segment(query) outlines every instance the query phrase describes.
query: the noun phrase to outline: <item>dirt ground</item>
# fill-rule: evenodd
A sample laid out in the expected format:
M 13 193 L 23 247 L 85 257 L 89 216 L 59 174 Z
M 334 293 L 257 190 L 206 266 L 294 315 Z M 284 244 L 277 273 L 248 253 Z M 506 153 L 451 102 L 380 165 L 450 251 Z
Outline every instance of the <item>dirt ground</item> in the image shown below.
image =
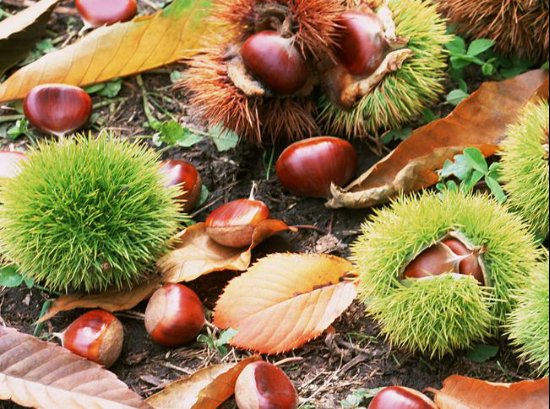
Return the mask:
M 439 361 L 393 349 L 379 336 L 376 324 L 365 315 L 363 306 L 357 301 L 334 325 L 335 332 L 322 337 L 291 353 L 268 358 L 272 362 L 285 361 L 282 367 L 294 382 L 300 395 L 302 408 L 339 408 L 348 395 L 361 388 L 369 389 L 390 385 L 403 385 L 421 390 L 429 386 L 439 387 L 444 379 L 452 373 L 482 378 L 487 380 L 509 382 L 527 378 L 531 370 L 516 359 L 504 340 L 494 339 L 487 343 L 501 347 L 496 357 L 482 364 L 474 363 L 465 351 Z M 296 234 L 285 233 L 268 240 L 255 251 L 256 258 L 275 251 L 312 252 L 325 251 L 343 257 L 349 256 L 349 245 L 356 238 L 361 222 L 369 215 L 368 211 L 326 210 L 322 200 L 297 198 L 284 191 L 278 182 L 272 167 L 266 165 L 273 149 L 275 159 L 283 147 L 267 147 L 265 151 L 242 143 L 228 153 L 219 153 L 211 141 L 206 140 L 188 149 L 171 149 L 162 153 L 164 158 L 180 158 L 192 162 L 197 168 L 210 192 L 207 203 L 217 202 L 213 206 L 204 208 L 195 216 L 195 220 L 202 221 L 211 209 L 220 203 L 248 196 L 253 182 L 258 183 L 257 198 L 263 200 L 270 208 L 274 217 L 282 219 L 290 225 L 315 225 L 319 230 L 304 230 Z M 170 350 L 153 343 L 147 338 L 142 317 L 145 307 L 144 302 L 131 312 L 117 313 L 125 328 L 125 341 L 122 356 L 111 370 L 143 397 L 161 389 L 165 383 L 209 365 L 246 356 L 247 352 L 232 350 L 226 357 L 200 343 L 182 348 Z M 121 94 L 96 111 L 105 121 L 105 127 L 120 132 L 123 137 L 131 138 L 154 135 L 154 130 L 144 128 L 145 118 L 142 101 L 142 89 L 134 78 L 124 79 Z M 43 302 L 53 296 L 40 290 L 21 288 L 0 290 L 0 323 L 33 334 L 33 322 L 38 318 Z M 164 109 L 187 123 L 192 122 L 184 95 L 173 90 L 169 77 L 170 69 L 143 75 L 144 89 L 167 95 L 168 99 L 160 99 Z M 211 311 L 225 284 L 236 274 L 220 273 L 204 277 L 190 284 Z M 39 336 L 49 340 L 52 333 L 62 330 L 83 311 L 74 311 L 61 314 L 46 324 Z M 359 152 L 361 172 L 379 159 L 362 142 L 354 141 Z M 55 15 L 54 34 L 65 36 L 68 15 Z M 23 137 L 15 141 L 0 138 L 0 148 L 16 147 L 33 142 Z M 15 113 L 11 107 L 0 107 L 0 117 Z M 0 408 L 13 408 L 19 406 L 0 401 Z M 436 105 L 433 110 L 440 113 L 450 108 Z M 223 408 L 236 408 L 235 404 L 230 401 Z M 103 99 L 95 97 L 94 103 L 102 103 Z

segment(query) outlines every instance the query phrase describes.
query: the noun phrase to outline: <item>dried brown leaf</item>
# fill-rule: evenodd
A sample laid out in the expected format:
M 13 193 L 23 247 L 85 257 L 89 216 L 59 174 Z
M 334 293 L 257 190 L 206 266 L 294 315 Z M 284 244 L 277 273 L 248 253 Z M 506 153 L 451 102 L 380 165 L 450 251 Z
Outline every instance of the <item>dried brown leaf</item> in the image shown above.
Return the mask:
M 505 135 L 507 125 L 515 119 L 518 112 L 548 78 L 548 71 L 536 70 L 502 82 L 486 82 L 479 89 L 457 107 L 448 117 L 438 120 L 418 129 L 392 152 L 359 178 L 344 189 L 335 186 L 331 188 L 333 197 L 326 205 L 330 208 L 365 208 L 384 203 L 401 193 L 410 193 L 436 184 L 439 179 L 436 171 L 442 168 L 444 162 L 469 147 L 475 147 L 481 150 L 486 157 L 494 154 Z
M 55 344 L 43 341 L 29 335 L 20 333 L 12 328 L 0 327 L 0 399 L 13 401 L 21 406 L 48 409 L 87 409 L 91 408 L 104 409 L 114 409 L 151 408 L 136 393 L 132 391 L 112 373 L 97 364 L 80 357 Z

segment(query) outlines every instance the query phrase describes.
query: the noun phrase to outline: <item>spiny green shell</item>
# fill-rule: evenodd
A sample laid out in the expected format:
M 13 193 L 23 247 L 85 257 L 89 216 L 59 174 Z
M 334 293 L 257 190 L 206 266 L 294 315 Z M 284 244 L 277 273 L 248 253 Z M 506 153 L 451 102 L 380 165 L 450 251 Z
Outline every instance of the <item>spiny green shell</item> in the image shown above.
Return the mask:
M 542 100 L 535 103 L 530 103 L 523 109 L 517 122 L 508 128 L 507 137 L 502 146 L 502 173 L 505 189 L 509 195 L 508 203 L 511 208 L 523 217 L 530 226 L 532 230 L 539 238 L 544 239 L 549 235 L 549 204 L 550 200 L 548 151 L 543 148 L 544 143 L 548 148 L 549 110 L 549 105 L 547 101 Z
M 549 267 L 548 254 L 546 254 L 545 262 L 541 262 L 533 272 L 527 285 L 518 295 L 518 305 L 511 315 L 509 331 L 510 337 L 513 341 L 513 345 L 517 347 L 522 357 L 536 367 L 536 373 L 547 377 L 549 373 L 549 340 L 550 336 L 549 329 L 549 284 Z
M 97 139 L 81 136 L 50 143 L 40 143 L 37 148 L 30 151 L 19 175 L 7 181 L 0 193 L 0 243 L 7 257 L 18 265 L 24 273 L 53 290 L 103 290 L 110 286 L 121 286 L 138 282 L 166 249 L 168 241 L 177 230 L 180 220 L 179 207 L 173 199 L 178 195 L 177 189 L 165 187 L 156 152 L 143 146 L 120 140 L 103 133 Z
M 322 97 L 319 121 L 326 133 L 351 137 L 364 137 L 368 134 L 377 134 L 378 131 L 399 128 L 420 114 L 427 106 L 436 101 L 444 89 L 441 81 L 445 78 L 446 56 L 443 46 L 451 39 L 446 33 L 445 22 L 431 2 L 423 0 L 390 0 L 389 6 L 392 10 L 397 29 L 397 35 L 411 39 L 408 46 L 414 53 L 397 72 L 387 75 L 374 91 L 363 98 L 351 112 L 344 111 L 329 101 L 326 97 Z
M 540 251 L 519 217 L 507 212 L 506 208 L 487 196 L 479 195 L 470 196 L 457 192 L 448 192 L 442 197 L 434 193 L 427 193 L 418 196 L 398 199 L 389 207 L 377 210 L 374 216 L 363 225 L 362 234 L 352 247 L 352 253 L 361 275 L 360 293 L 369 313 L 379 320 L 383 332 L 394 345 L 405 347 L 410 350 L 424 352 L 432 356 L 442 356 L 455 350 L 468 347 L 490 333 L 494 334 L 504 322 L 514 303 L 512 291 L 521 287 L 536 264 Z M 425 280 L 401 280 L 402 270 L 421 252 L 439 241 L 452 231 L 458 232 L 468 240 L 471 245 L 484 248 L 484 261 L 489 281 L 486 289 L 470 278 L 466 277 L 458 279 L 453 276 L 445 275 Z

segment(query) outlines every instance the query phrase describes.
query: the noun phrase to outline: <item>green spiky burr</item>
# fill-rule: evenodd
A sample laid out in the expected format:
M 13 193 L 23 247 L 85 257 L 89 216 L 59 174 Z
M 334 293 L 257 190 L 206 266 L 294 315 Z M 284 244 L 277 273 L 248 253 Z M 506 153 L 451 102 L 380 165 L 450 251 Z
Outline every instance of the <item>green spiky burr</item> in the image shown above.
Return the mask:
M 424 353 L 432 357 L 441 357 L 454 351 L 468 348 L 487 336 L 496 334 L 515 302 L 512 293 L 523 285 L 536 263 L 540 252 L 533 238 L 519 217 L 508 212 L 506 208 L 485 195 L 465 195 L 459 192 L 448 192 L 442 196 L 431 193 L 396 200 L 391 206 L 376 211 L 375 215 L 363 225 L 362 234 L 352 247 L 352 253 L 361 275 L 360 295 L 366 305 L 368 313 L 378 320 L 382 332 L 392 345 Z M 484 268 L 485 283 L 481 284 L 472 276 L 447 273 L 420 279 L 404 278 L 405 269 L 426 250 L 450 236 L 462 237 L 463 242 L 476 249 Z
M 387 75 L 373 91 L 361 99 L 352 111 L 345 111 L 325 97 L 320 100 L 319 122 L 326 133 L 351 137 L 364 137 L 376 135 L 381 131 L 400 128 L 422 113 L 425 108 L 437 100 L 443 91 L 442 81 L 446 75 L 446 57 L 444 46 L 451 39 L 446 33 L 446 25 L 444 20 L 438 13 L 436 7 L 431 2 L 423 0 L 390 0 L 389 4 L 396 26 L 397 35 L 410 40 L 407 46 L 412 52 L 412 56 L 405 61 L 402 67 L 395 72 Z
M 549 329 L 549 310 L 550 306 L 549 299 L 549 267 L 548 252 L 544 259 L 534 270 L 526 287 L 519 292 L 517 297 L 518 305 L 510 316 L 509 334 L 513 344 L 518 350 L 521 357 L 534 366 L 536 375 L 549 376 L 549 340 L 550 336 Z
M 41 143 L 28 153 L 29 160 L 22 165 L 20 175 L 5 182 L 0 194 L 0 244 L 7 258 L 16 263 L 25 274 L 50 289 L 65 291 L 74 290 L 89 291 L 134 284 L 144 279 L 144 275 L 167 248 L 167 242 L 177 231 L 181 217 L 178 204 L 173 199 L 179 195 L 177 188 L 166 188 L 158 160 L 158 154 L 146 147 L 118 139 L 103 132 L 98 138 L 79 136 L 57 142 Z
M 528 103 L 521 113 L 516 123 L 508 128 L 507 137 L 502 145 L 502 178 L 504 182 L 504 187 L 509 196 L 509 205 L 512 209 L 523 217 L 537 237 L 543 240 L 549 235 L 549 204 L 550 200 L 549 181 L 548 143 L 549 117 L 549 102 L 541 99 L 540 101 Z

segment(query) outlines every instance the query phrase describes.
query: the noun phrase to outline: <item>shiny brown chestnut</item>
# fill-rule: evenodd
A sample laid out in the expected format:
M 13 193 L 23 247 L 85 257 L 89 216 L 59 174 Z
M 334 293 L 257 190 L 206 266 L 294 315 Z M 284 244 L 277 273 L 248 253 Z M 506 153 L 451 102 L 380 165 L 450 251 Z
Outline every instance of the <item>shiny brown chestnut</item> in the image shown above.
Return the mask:
M 261 222 L 269 218 L 270 214 L 269 208 L 261 201 L 250 199 L 239 199 L 221 206 L 212 212 L 206 220 L 206 231 L 210 238 L 219 244 L 229 247 L 236 248 L 246 247 L 252 244 L 253 235 L 255 227 Z
M 189 288 L 179 284 L 166 284 L 155 292 L 149 301 L 145 313 L 145 325 L 146 329 L 153 341 L 167 347 L 176 347 L 190 343 L 199 334 L 205 323 L 205 317 L 202 303 L 196 294 Z
M 110 25 L 119 22 L 124 22 L 132 19 L 137 13 L 137 0 L 75 0 L 76 7 L 86 26 L 94 28 L 104 25 Z
M 291 95 L 303 88 L 307 81 L 309 76 L 309 71 L 305 60 L 298 49 L 293 43 L 292 39 L 283 37 L 278 33 L 274 31 L 264 31 L 251 35 L 241 47 L 241 56 L 245 66 L 251 74 L 265 86 L 280 95 Z
M 25 115 L 33 126 L 46 133 L 50 133 L 60 136 L 78 129 L 85 125 L 92 113 L 92 99 L 84 90 L 78 87 L 62 84 L 45 84 L 34 87 L 25 98 L 23 106 Z
M 471 275 L 483 285 L 485 280 L 483 270 L 477 255 L 458 239 L 453 238 L 447 239 L 428 248 L 415 258 L 406 268 L 404 273 L 404 277 L 409 278 L 423 278 L 441 275 L 447 273 Z
M 388 49 L 388 44 L 384 36 L 383 24 L 379 17 L 375 14 L 355 11 L 349 11 L 342 14 L 338 22 L 340 27 L 336 50 L 337 56 L 342 65 L 347 69 L 350 74 L 357 76 L 365 77 L 371 75 L 379 67 L 383 60 Z
M 120 355 L 122 350 L 124 335 L 123 327 L 119 320 L 111 313 L 101 310 L 94 310 L 84 314 L 74 321 L 60 336 L 63 346 L 74 353 L 94 362 L 98 363 L 108 368 L 113 365 Z
M 292 193 L 300 196 L 325 198 L 330 196 L 331 182 L 338 186 L 343 186 L 349 182 L 357 170 L 357 154 L 353 146 L 347 141 L 332 137 L 316 137 L 297 142 L 286 148 L 280 156 L 276 164 L 276 172 L 281 183 Z
M 403 387 L 395 386 L 388 387 L 379 392 L 371 402 L 368 409 L 437 409 L 435 403 L 421 393 L 415 390 Z
M 193 165 L 183 160 L 167 160 L 161 164 L 161 171 L 166 177 L 166 186 L 168 187 L 177 185 L 182 193 L 176 199 L 183 203 L 183 212 L 189 212 L 195 208 L 201 196 L 202 182 L 200 175 Z
M 28 160 L 25 154 L 19 152 L 5 151 L 0 151 L 0 179 L 5 178 L 12 178 L 18 175 L 20 171 L 20 167 L 21 161 Z
M 295 409 L 298 404 L 298 397 L 295 387 L 285 373 L 279 368 L 267 362 L 256 362 L 246 366 L 239 376 L 235 386 L 235 398 L 239 409 Z

